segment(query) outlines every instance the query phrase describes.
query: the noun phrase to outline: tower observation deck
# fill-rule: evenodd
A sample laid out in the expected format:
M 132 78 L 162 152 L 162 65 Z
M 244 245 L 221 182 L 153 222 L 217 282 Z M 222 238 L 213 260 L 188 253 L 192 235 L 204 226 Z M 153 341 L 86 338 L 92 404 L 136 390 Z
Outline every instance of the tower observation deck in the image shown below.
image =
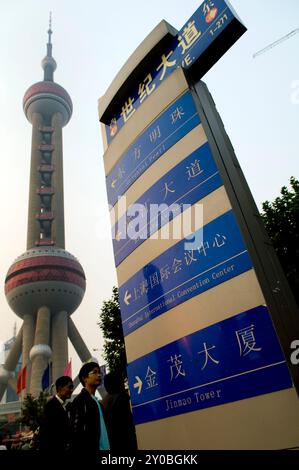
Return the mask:
M 23 99 L 23 110 L 32 127 L 31 164 L 30 175 L 27 241 L 27 251 L 16 259 L 9 269 L 5 281 L 5 295 L 12 310 L 24 320 L 15 345 L 0 372 L 0 400 L 8 383 L 13 377 L 15 368 L 21 353 L 23 367 L 27 366 L 26 392 L 37 396 L 41 389 L 41 381 L 44 370 L 50 363 L 51 383 L 61 376 L 68 361 L 68 336 L 82 361 L 88 360 L 91 355 L 70 317 L 80 304 L 84 296 L 86 284 L 84 271 L 78 260 L 65 250 L 63 179 L 63 157 L 62 130 L 71 118 L 73 106 L 70 96 L 63 87 L 54 82 L 54 72 L 57 66 L 52 54 L 51 31 L 51 18 L 48 33 L 47 53 L 42 62 L 45 79 L 32 85 L 26 92 Z

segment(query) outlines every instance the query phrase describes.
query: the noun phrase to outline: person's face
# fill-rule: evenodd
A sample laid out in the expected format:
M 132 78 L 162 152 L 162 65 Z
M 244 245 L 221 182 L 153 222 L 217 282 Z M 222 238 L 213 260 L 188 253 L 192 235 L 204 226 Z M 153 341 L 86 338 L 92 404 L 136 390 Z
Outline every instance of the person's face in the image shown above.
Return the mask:
M 96 367 L 94 367 L 94 369 L 88 373 L 87 377 L 85 379 L 85 385 L 90 385 L 94 387 L 98 387 L 100 385 L 101 381 L 101 376 L 100 369 Z
M 64 401 L 70 398 L 73 392 L 73 382 L 69 382 L 69 383 L 65 385 L 66 386 L 60 388 L 58 392 L 59 397 Z

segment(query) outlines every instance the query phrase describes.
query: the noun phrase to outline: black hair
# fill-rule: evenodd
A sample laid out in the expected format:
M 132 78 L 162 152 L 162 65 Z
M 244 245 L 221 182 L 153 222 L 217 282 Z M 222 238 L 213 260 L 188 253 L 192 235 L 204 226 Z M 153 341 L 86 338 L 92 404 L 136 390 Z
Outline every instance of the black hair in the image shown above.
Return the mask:
M 65 386 L 69 383 L 71 383 L 73 384 L 72 378 L 68 376 L 62 376 L 58 378 L 55 383 L 56 389 L 57 391 Z
M 124 390 L 124 380 L 123 376 L 121 372 L 118 372 L 114 371 L 116 372 L 111 372 L 105 375 L 104 378 L 104 384 L 106 391 L 110 394 L 120 393 L 120 392 Z
M 83 379 L 87 377 L 89 373 L 90 372 L 95 368 L 101 369 L 98 363 L 94 362 L 89 362 L 84 364 L 83 365 L 79 372 L 79 379 L 84 388 L 85 384 L 85 383 Z

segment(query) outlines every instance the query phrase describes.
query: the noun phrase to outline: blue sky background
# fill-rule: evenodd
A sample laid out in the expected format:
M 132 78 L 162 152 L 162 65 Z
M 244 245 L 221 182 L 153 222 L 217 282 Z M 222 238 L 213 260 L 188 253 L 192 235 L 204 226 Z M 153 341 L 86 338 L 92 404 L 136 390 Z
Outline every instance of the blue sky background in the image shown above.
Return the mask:
M 53 55 L 58 64 L 54 80 L 64 86 L 71 96 L 74 107 L 73 118 L 64 130 L 64 160 L 66 249 L 78 257 L 84 268 L 87 279 L 87 291 L 82 304 L 72 317 L 90 349 L 101 349 L 102 342 L 96 322 L 102 301 L 110 297 L 112 287 L 116 281 L 109 222 L 102 156 L 103 152 L 97 113 L 97 100 L 105 92 L 112 80 L 129 56 L 163 18 L 179 30 L 201 3 L 200 1 L 156 0 L 146 3 L 135 0 L 108 2 L 97 0 L 74 1 L 68 0 L 0 0 L 1 27 L 0 32 L 0 96 L 1 122 L 0 131 L 1 153 L 0 191 L 1 235 L 0 262 L 0 282 L 3 287 L 6 273 L 13 260 L 26 250 L 26 242 L 31 136 L 31 128 L 22 111 L 22 99 L 28 87 L 44 77 L 40 64 L 46 49 L 49 10 L 53 15 Z M 257 204 L 274 199 L 293 174 L 298 178 L 299 70 L 299 33 L 253 60 L 252 54 L 299 27 L 299 2 L 295 0 L 232 0 L 231 4 L 249 30 L 203 78 L 210 90 Z M 9 308 L 2 289 L 0 293 L 0 342 L 11 337 L 15 320 L 19 326 L 21 322 Z M 81 364 L 71 348 L 75 372 Z M 102 362 L 99 350 L 93 353 Z

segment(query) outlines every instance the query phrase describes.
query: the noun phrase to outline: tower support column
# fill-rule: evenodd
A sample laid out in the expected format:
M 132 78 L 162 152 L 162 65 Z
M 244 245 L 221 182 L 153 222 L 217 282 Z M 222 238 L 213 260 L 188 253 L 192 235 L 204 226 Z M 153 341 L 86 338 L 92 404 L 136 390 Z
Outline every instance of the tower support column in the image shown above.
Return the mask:
M 55 382 L 57 378 L 63 375 L 64 369 L 67 364 L 68 360 L 68 316 L 66 311 L 62 311 L 55 314 L 52 319 L 52 342 L 51 340 L 52 348 L 52 381 Z
M 31 367 L 31 375 L 30 392 L 33 396 L 37 396 L 41 389 L 41 384 L 42 376 L 48 364 L 48 361 L 51 356 L 51 349 L 49 345 L 50 333 L 50 320 L 51 316 L 50 309 L 45 306 L 38 309 L 37 316 L 35 334 L 34 345 L 30 351 Z
M 27 240 L 27 249 L 34 248 L 35 246 L 35 242 L 39 240 L 40 231 L 38 222 L 36 219 L 36 215 L 40 210 L 40 198 L 36 191 L 40 186 L 40 176 L 37 170 L 40 160 L 40 153 L 39 146 L 41 143 L 41 134 L 39 129 L 43 124 L 43 118 L 41 114 L 37 113 L 33 113 L 32 120 L 32 137 L 31 160 L 30 178 L 29 199 L 28 219 Z
M 28 393 L 30 389 L 31 365 L 29 354 L 34 342 L 34 336 L 35 320 L 32 314 L 25 314 L 23 318 L 23 326 L 22 349 L 22 367 L 27 366 L 26 373 L 26 387 L 24 393 L 24 395 Z M 23 395 L 23 390 L 22 393 Z
M 6 389 L 8 382 L 12 378 L 20 356 L 21 354 L 22 342 L 23 332 L 23 328 L 21 328 L 18 334 L 15 342 L 12 348 L 9 353 L 4 365 L 0 367 L 0 401 L 1 401 Z
M 92 357 L 90 352 L 84 342 L 80 334 L 71 318 L 69 318 L 68 321 L 68 330 L 69 338 L 82 362 L 84 362 L 88 360 Z
M 53 115 L 52 120 L 52 126 L 54 129 L 52 141 L 54 148 L 52 159 L 55 170 L 53 174 L 53 185 L 55 188 L 55 192 L 52 199 L 52 209 L 54 213 L 54 218 L 52 226 L 52 237 L 57 247 L 65 248 L 64 212 L 64 204 L 63 181 L 63 156 L 62 137 L 63 117 L 59 112 Z

